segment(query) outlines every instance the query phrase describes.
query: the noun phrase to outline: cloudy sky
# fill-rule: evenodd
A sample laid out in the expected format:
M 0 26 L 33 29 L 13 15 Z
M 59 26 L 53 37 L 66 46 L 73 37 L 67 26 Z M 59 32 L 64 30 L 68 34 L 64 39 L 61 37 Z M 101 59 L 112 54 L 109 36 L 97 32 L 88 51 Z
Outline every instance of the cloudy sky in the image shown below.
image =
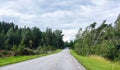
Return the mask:
M 103 20 L 107 20 L 107 23 L 113 23 L 120 12 L 120 0 L 0 0 L 0 21 L 2 21 L 13 22 L 21 27 L 27 26 L 28 27 L 32 27 L 36 26 L 40 28 L 43 32 L 48 27 L 52 28 L 53 30 L 58 29 L 63 30 L 64 37 L 64 41 L 67 41 L 72 40 L 75 38 L 75 34 L 76 34 L 79 28 L 83 28 L 83 29 L 87 26 L 94 22 L 94 21 L 98 22 L 98 27 Z

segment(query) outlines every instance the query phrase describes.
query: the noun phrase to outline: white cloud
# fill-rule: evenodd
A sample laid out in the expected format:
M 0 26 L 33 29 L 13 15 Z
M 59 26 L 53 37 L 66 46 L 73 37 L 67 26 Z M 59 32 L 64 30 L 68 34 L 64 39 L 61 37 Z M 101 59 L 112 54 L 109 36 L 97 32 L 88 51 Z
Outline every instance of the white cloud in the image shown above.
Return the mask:
M 63 37 L 64 42 L 65 41 L 69 41 L 75 39 L 75 34 L 77 33 L 77 29 L 72 30 L 72 29 L 68 30 L 64 30 L 63 33 L 64 34 L 66 35 Z
M 114 22 L 114 21 L 119 13 L 120 13 L 120 7 L 119 0 L 98 0 L 77 0 L 8 0 L 6 1 L 0 1 L 0 18 L 1 20 L 5 20 L 7 17 L 7 20 L 12 22 L 14 21 L 10 19 L 14 19 L 15 20 L 14 23 L 19 25 L 20 26 L 27 26 L 31 27 L 36 26 L 40 28 L 41 30 L 45 30 L 46 27 L 49 27 L 54 29 L 59 29 L 63 30 L 64 35 L 64 41 L 67 41 L 75 38 L 75 34 L 76 34 L 79 28 L 81 28 L 85 29 L 85 27 L 89 25 L 93 22 L 95 21 L 100 23 L 101 22 L 105 19 L 107 19 L 109 23 L 110 22 Z
M 19 16 L 21 14 L 10 9 L 0 9 L 0 15 L 4 15 L 13 16 Z
M 96 0 L 91 0 L 94 4 L 98 5 L 102 5 L 102 6 L 106 4 L 108 1 L 109 0 L 98 0 L 100 1 Z
M 120 10 L 119 12 L 120 8 L 119 6 L 118 8 L 114 8 L 106 11 L 103 13 L 103 15 L 102 19 L 106 19 L 106 17 L 108 21 L 110 19 L 108 18 L 115 20 L 118 15 L 119 13 L 120 15 Z M 106 16 L 106 14 L 107 14 L 107 15 Z
M 58 17 L 62 18 L 60 17 L 70 16 L 72 13 L 69 11 L 62 10 L 58 10 L 56 11 L 47 13 L 43 13 L 41 16 L 41 17 L 46 18 L 60 18 Z
M 93 10 L 94 8 L 93 7 L 88 5 L 88 6 L 81 5 L 80 7 L 81 13 L 81 15 L 88 17 L 91 15 L 93 14 L 91 13 L 95 10 Z
M 13 17 L 19 17 L 19 18 L 24 20 L 26 19 L 30 20 L 28 19 L 32 19 L 37 16 L 30 14 L 24 14 L 11 9 L 0 9 L 0 16 L 4 16 Z

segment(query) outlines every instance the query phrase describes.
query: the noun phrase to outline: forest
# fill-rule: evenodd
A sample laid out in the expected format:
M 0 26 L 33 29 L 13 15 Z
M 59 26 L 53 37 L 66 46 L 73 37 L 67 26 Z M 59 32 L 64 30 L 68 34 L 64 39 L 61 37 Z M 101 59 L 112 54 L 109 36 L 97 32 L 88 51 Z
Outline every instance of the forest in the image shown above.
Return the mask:
M 113 25 L 106 22 L 106 21 L 105 19 L 99 27 L 96 27 L 97 22 L 95 22 L 86 27 L 86 29 L 84 30 L 81 28 L 79 29 L 77 35 L 76 33 L 76 38 L 74 42 L 74 46 L 73 48 L 77 54 L 84 56 L 96 55 L 104 57 L 110 60 L 112 60 L 116 61 L 120 60 L 120 15 L 119 15 Z
M 45 53 L 49 51 L 53 51 L 57 49 L 61 49 L 64 48 L 63 35 L 61 30 L 54 30 L 54 31 L 50 28 L 46 28 L 46 31 L 41 31 L 39 28 L 35 27 L 31 28 L 24 26 L 26 27 L 21 28 L 17 25 L 14 24 L 14 23 L 2 21 L 1 23 L 0 21 L 0 57 L 16 56 L 19 55 L 32 55 L 36 54 Z
M 106 20 L 103 21 L 100 26 L 96 27 L 97 23 L 98 22 L 95 22 L 86 27 L 84 30 L 81 28 L 79 29 L 77 35 L 76 33 L 76 38 L 74 41 L 66 42 L 63 41 L 63 37 L 62 30 L 54 30 L 54 31 L 50 28 L 46 28 L 46 31 L 41 31 L 39 28 L 35 27 L 30 28 L 25 26 L 26 27 L 21 28 L 17 25 L 14 24 L 14 23 L 2 21 L 1 23 L 0 21 L 0 57 L 12 56 L 23 55 L 31 55 L 43 53 L 46 53 L 50 51 L 54 51 L 57 49 L 62 49 L 66 47 L 70 47 L 70 48 L 74 49 L 75 52 L 80 55 L 85 56 L 96 55 L 104 57 L 108 59 L 113 60 L 115 61 L 120 60 L 120 14 L 117 18 L 117 20 L 112 24 L 107 23 Z

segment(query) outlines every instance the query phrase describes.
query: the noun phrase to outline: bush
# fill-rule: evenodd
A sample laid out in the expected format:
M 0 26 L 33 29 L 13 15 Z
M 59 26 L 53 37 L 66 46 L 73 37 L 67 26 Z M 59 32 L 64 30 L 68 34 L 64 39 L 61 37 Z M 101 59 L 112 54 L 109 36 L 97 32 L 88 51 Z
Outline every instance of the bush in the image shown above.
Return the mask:
M 15 52 L 16 54 L 18 47 L 15 45 L 14 45 L 11 50 Z
M 0 50 L 0 57 L 6 56 L 3 54 L 3 50 Z
M 28 48 L 24 48 L 23 53 L 22 51 L 22 55 L 34 55 L 34 51 L 32 49 Z
M 14 56 L 14 52 L 12 51 L 5 50 L 1 50 L 0 53 L 0 57 L 5 57 Z
M 40 47 L 42 46 L 38 47 L 35 51 L 34 49 L 34 54 L 40 54 Z
M 25 48 L 24 42 L 22 40 L 18 46 L 17 50 L 16 50 L 16 46 L 13 47 L 13 51 L 14 49 L 16 52 L 15 56 L 16 55 L 22 55 L 23 52 Z

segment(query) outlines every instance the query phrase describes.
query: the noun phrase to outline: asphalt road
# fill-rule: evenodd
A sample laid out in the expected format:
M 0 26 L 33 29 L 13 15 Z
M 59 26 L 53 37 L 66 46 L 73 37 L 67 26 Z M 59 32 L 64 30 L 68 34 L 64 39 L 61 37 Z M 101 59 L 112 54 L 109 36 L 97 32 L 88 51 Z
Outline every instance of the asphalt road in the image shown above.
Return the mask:
M 69 49 L 65 49 L 59 53 L 55 54 L 42 57 L 26 61 L 18 63 L 5 66 L 1 67 L 0 66 L 0 70 L 85 70 L 85 68 L 79 63 L 78 62 L 74 57 L 70 54 Z

